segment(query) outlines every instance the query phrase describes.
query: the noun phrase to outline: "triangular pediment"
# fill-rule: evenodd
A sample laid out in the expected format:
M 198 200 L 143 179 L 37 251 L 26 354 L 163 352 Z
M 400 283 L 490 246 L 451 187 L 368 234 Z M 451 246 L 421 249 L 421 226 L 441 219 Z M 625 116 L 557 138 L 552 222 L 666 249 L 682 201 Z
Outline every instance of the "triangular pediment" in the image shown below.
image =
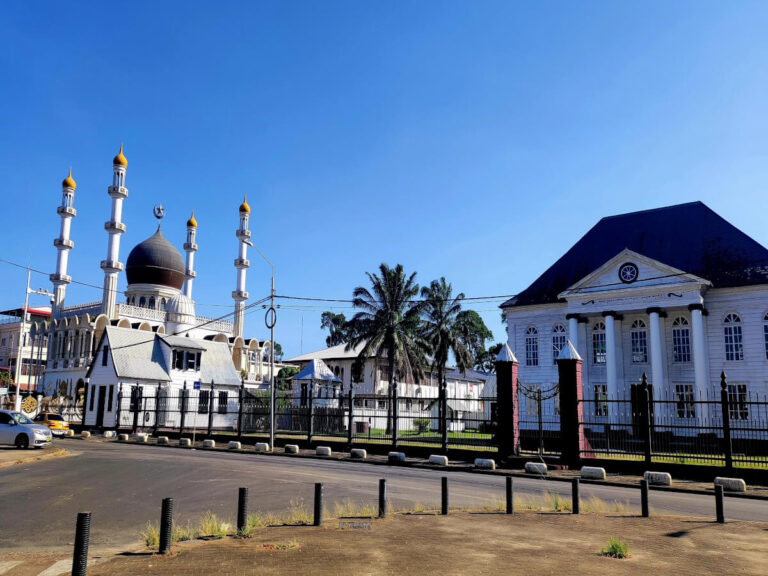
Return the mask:
M 695 285 L 711 286 L 709 281 L 628 249 L 625 249 L 560 294 L 558 298 L 564 298 L 610 291 L 621 291 L 668 286 Z

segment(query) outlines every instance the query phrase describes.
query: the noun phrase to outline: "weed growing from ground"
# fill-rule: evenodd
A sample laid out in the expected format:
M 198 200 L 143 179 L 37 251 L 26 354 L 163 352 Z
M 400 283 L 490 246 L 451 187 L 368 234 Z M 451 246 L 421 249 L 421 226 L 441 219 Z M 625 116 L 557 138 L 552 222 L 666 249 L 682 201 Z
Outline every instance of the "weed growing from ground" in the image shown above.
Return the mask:
M 189 521 L 188 521 L 185 527 L 176 522 L 173 523 L 172 538 L 172 542 L 180 542 L 193 540 L 199 537 L 199 533 L 197 529 L 192 528 Z
M 145 528 L 141 533 L 142 538 L 147 548 L 152 549 L 156 549 L 159 544 L 159 527 L 157 523 L 148 522 Z
M 209 511 L 208 511 L 200 521 L 199 536 L 204 537 L 208 537 L 221 538 L 225 537 L 231 528 L 229 524 L 218 519 L 216 515 Z
M 621 559 L 630 557 L 627 544 L 611 536 L 605 549 L 601 549 L 600 555 Z
M 299 499 L 295 500 L 292 500 L 288 515 L 284 522 L 285 524 L 292 525 L 308 525 L 313 523 L 313 519 L 309 511 L 304 506 L 303 499 Z

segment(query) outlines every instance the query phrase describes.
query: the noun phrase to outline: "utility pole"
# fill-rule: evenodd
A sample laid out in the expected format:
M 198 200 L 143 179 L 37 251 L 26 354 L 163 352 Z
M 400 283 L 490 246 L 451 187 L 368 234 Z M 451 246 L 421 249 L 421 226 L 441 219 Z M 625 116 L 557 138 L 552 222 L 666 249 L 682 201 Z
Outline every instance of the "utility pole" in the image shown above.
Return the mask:
M 25 301 L 22 313 L 22 319 L 20 325 L 20 329 L 15 370 L 15 376 L 16 392 L 14 410 L 18 413 L 21 409 L 21 384 L 20 379 L 22 368 L 24 343 L 26 332 L 26 320 L 28 312 L 29 302 L 29 295 L 34 294 L 52 296 L 50 292 L 42 290 L 30 290 L 31 269 L 27 268 L 27 279 L 25 295 Z M 35 359 L 33 354 L 32 360 Z

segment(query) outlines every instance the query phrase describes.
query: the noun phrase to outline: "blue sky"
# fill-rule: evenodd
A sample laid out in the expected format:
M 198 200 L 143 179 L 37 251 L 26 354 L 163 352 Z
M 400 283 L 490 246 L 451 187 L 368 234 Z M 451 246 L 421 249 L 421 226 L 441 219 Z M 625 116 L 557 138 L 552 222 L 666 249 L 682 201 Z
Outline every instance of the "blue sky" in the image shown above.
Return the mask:
M 181 250 L 188 216 L 193 208 L 199 223 L 195 297 L 200 315 L 227 314 L 235 281 L 237 208 L 246 192 L 252 207 L 253 240 L 276 265 L 278 293 L 344 299 L 380 262 L 401 263 L 423 283 L 443 275 L 468 296 L 512 294 L 524 289 L 602 216 L 700 199 L 762 244 L 768 245 L 765 221 L 768 179 L 768 3 L 663 2 L 529 3 L 499 2 L 111 2 L 3 2 L 0 6 L 0 105 L 0 155 L 5 219 L 0 238 L 0 257 L 51 272 L 55 268 L 60 184 L 71 164 L 77 186 L 69 274 L 77 281 L 102 285 L 99 261 L 106 257 L 111 161 L 123 141 L 129 162 L 121 258 L 154 231 L 153 204 L 166 205 L 165 235 Z M 322 347 L 321 305 L 280 311 L 276 333 L 288 356 Z M 0 263 L 0 307 L 18 306 L 23 298 L 24 272 Z M 253 300 L 269 293 L 269 269 L 252 249 L 247 285 Z M 100 289 L 72 284 L 66 297 L 69 304 L 100 299 Z M 498 340 L 504 339 L 496 302 L 477 305 Z M 248 316 L 246 335 L 265 338 L 261 312 Z M 51 288 L 46 276 L 33 276 L 33 285 Z

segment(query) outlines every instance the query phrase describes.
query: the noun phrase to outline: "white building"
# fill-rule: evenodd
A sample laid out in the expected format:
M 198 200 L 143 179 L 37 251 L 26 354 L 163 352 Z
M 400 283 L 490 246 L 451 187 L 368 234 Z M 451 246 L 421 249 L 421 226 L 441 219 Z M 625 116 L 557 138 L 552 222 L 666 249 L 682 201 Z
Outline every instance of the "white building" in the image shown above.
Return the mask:
M 742 406 L 749 392 L 768 393 L 768 250 L 699 202 L 603 218 L 563 256 L 526 289 L 502 305 L 508 329 L 508 343 L 519 360 L 519 380 L 528 387 L 550 388 L 558 380 L 555 357 L 569 338 L 583 359 L 583 390 L 585 398 L 628 398 L 645 373 L 656 397 L 667 396 L 673 400 L 671 417 L 688 419 L 696 417 L 692 399 L 716 393 L 719 399 L 720 372 L 727 372 L 731 402 Z M 744 411 L 736 410 L 731 413 L 746 417 Z
M 165 238 L 160 223 L 154 235 L 135 246 L 130 252 L 124 264 L 120 260 L 120 240 L 127 227 L 122 221 L 123 202 L 129 197 L 126 181 L 128 163 L 121 146 L 120 153 L 113 159 L 112 182 L 107 188 L 111 206 L 109 218 L 104 226 L 108 235 L 106 257 L 100 264 L 104 277 L 102 298 L 98 301 L 72 305 L 65 302 L 67 286 L 73 281 L 67 274 L 68 257 L 74 246 L 75 192 L 77 187 L 71 172 L 62 184 L 62 199 L 57 211 L 61 219 L 59 236 L 53 241 L 57 251 L 56 272 L 50 276 L 54 289 L 51 321 L 36 323 L 32 332 L 47 334 L 47 372 L 42 388 L 46 395 L 57 393 L 77 399 L 85 396 L 86 376 L 107 328 L 112 327 L 140 332 L 163 348 L 170 340 L 158 337 L 176 335 L 189 337 L 191 341 L 217 342 L 228 348 L 232 370 L 243 376 L 250 387 L 260 387 L 269 373 L 262 356 L 270 344 L 244 338 L 244 309 L 249 296 L 246 290 L 247 250 L 250 236 L 249 223 L 251 209 L 246 200 L 239 206 L 238 214 L 235 291 L 231 293 L 234 303 L 234 321 L 197 316 L 192 292 L 193 283 L 197 275 L 194 266 L 197 243 L 198 224 L 193 212 L 186 224 L 184 250 L 186 258 Z M 100 369 L 92 373 L 88 395 L 92 398 L 120 380 L 106 379 Z M 123 293 L 118 290 L 119 276 L 124 273 L 127 280 L 127 288 Z M 172 388 L 177 380 L 171 370 L 166 381 Z M 154 216 L 162 221 L 164 210 L 157 205 Z
M 0 370 L 7 370 L 15 380 L 16 375 L 20 340 L 22 361 L 19 373 L 20 391 L 34 390 L 44 373 L 47 359 L 47 336 L 43 334 L 35 334 L 32 328 L 35 322 L 44 322 L 50 318 L 51 312 L 50 307 L 29 307 L 26 325 L 22 322 L 23 308 L 19 308 L 0 312 Z M 22 335 L 22 328 L 26 329 Z

